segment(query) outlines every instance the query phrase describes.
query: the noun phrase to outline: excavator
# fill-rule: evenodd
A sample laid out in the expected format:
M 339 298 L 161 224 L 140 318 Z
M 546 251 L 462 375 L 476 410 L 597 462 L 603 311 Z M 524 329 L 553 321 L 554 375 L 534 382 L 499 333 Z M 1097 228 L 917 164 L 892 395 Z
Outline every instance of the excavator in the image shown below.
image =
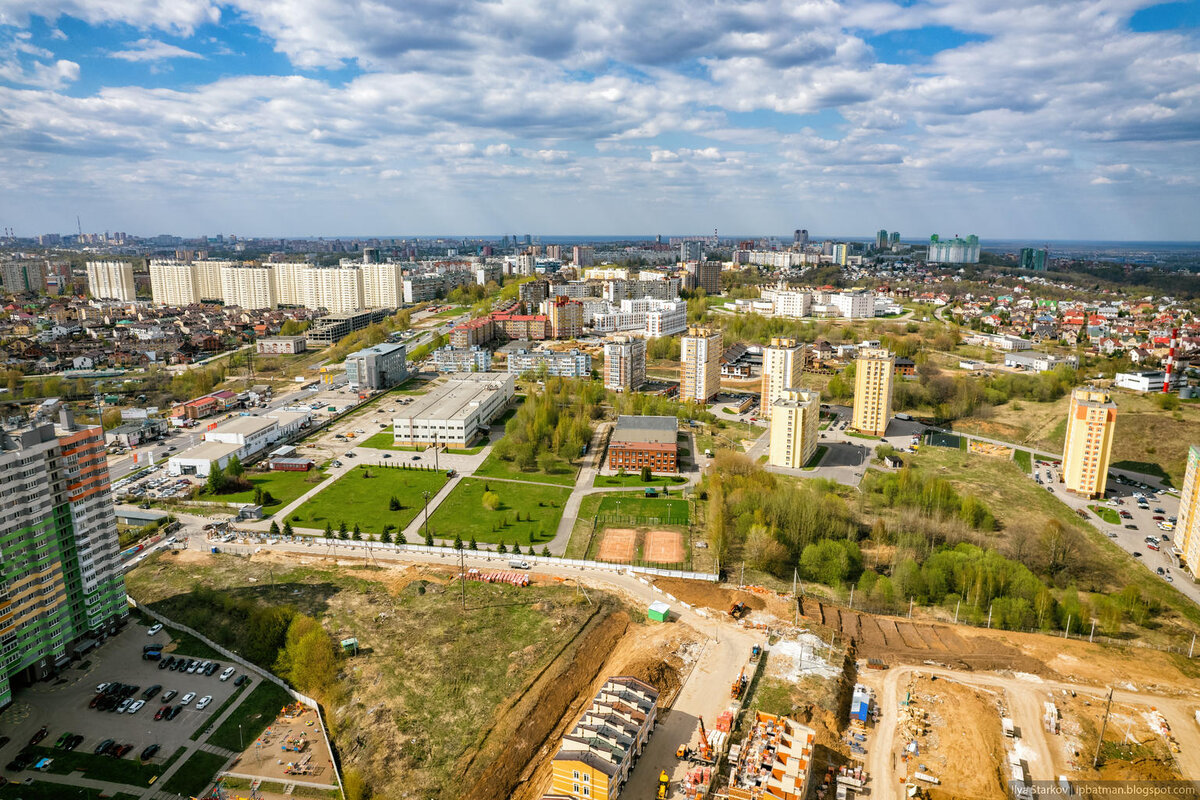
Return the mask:
M 736 601 L 731 606 L 728 612 L 732 618 L 739 619 L 745 616 L 748 612 L 746 605 L 743 601 Z
M 656 796 L 660 800 L 665 800 L 668 796 L 670 784 L 670 778 L 664 769 L 660 774 L 659 779 Z
M 744 666 L 736 679 L 732 682 L 730 692 L 731 699 L 739 699 L 742 695 L 747 687 L 748 681 L 745 675 L 745 669 Z

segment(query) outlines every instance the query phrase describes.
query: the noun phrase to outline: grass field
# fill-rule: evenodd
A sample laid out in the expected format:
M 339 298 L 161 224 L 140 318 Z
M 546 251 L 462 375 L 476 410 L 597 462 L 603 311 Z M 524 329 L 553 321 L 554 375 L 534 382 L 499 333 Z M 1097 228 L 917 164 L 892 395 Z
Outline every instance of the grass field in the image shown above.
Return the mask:
M 564 488 L 470 478 L 461 481 L 430 517 L 430 531 L 435 538 L 452 539 L 458 534 L 465 543 L 473 536 L 478 543 L 517 543 L 527 547 L 549 542 L 554 536 L 570 491 Z M 500 496 L 500 506 L 495 510 L 485 509 L 482 500 L 486 488 Z M 519 512 L 522 520 L 516 519 Z
M 263 473 L 255 472 L 248 472 L 244 475 L 255 487 L 269 493 L 277 502 L 265 507 L 268 511 L 286 506 L 324 480 L 326 476 L 316 468 L 307 472 L 275 471 Z M 254 489 L 242 492 L 218 495 L 203 494 L 199 499 L 228 503 L 251 503 L 254 498 Z
M 27 749 L 38 756 L 54 759 L 46 772 L 58 775 L 67 775 L 77 772 L 85 778 L 143 787 L 147 786 L 152 779 L 161 775 L 183 752 L 182 747 L 166 760 L 159 763 L 142 763 L 137 755 L 145 745 L 139 745 L 126 758 L 117 759 L 107 756 L 99 756 L 89 751 L 66 751 L 44 746 L 38 746 Z
M 189 796 L 199 795 L 215 778 L 216 774 L 226 763 L 226 757 L 204 751 L 196 750 L 160 788 L 161 791 Z
M 1166 475 L 1176 487 L 1181 485 L 1186 469 L 1187 446 L 1195 441 L 1193 433 L 1200 425 L 1200 406 L 1185 403 L 1176 411 L 1163 411 L 1152 397 L 1118 390 L 1112 396 L 1118 407 L 1113 452 L 1114 467 L 1139 471 L 1158 476 Z M 1050 403 L 1019 401 L 993 407 L 985 418 L 971 417 L 956 421 L 953 428 L 1020 444 L 1051 452 L 1061 452 L 1064 443 L 1066 418 L 1069 399 L 1065 397 Z M 1128 467 L 1117 466 L 1123 461 Z
M 625 487 L 640 486 L 655 487 L 664 486 L 668 487 L 680 484 L 686 483 L 687 478 L 677 475 L 652 475 L 649 481 L 643 481 L 639 473 L 631 473 L 623 476 L 617 475 L 597 475 L 593 481 L 593 487 Z
M 579 512 L 564 554 L 567 559 L 583 559 L 587 557 L 589 546 L 589 537 L 593 530 L 601 501 L 607 496 L 600 494 L 591 494 L 583 497 L 580 504 Z
M 568 469 L 564 467 L 562 472 L 548 473 L 537 470 L 527 472 L 521 470 L 513 463 L 499 458 L 493 451 L 475 471 L 476 477 L 491 477 L 550 484 L 565 486 L 574 486 L 579 468 L 573 464 Z
M 130 590 L 140 602 L 175 607 L 188 603 L 187 587 L 198 581 L 220 591 L 271 605 L 289 605 L 316 617 L 337 638 L 358 637 L 363 651 L 358 658 L 346 660 L 333 691 L 342 699 L 328 706 L 330 731 L 344 768 L 361 773 L 373 790 L 366 795 L 394 800 L 404 796 L 436 800 L 454 800 L 497 759 L 511 755 L 502 748 L 479 749 L 483 734 L 496 723 L 497 716 L 563 648 L 571 648 L 578 632 L 596 610 L 575 589 L 554 585 L 512 586 L 471 582 L 466 585 L 467 610 L 460 608 L 459 586 L 444 569 L 287 565 L 276 571 L 273 584 L 249 581 L 261 575 L 262 565 L 246 558 L 192 553 L 185 559 L 167 554 L 130 572 Z M 191 792 L 219 766 L 206 762 L 185 787 L 167 786 L 169 792 Z M 236 723 L 214 734 L 214 743 L 236 745 Z M 252 694 L 245 702 L 259 704 L 273 715 L 279 707 Z M 592 602 L 603 603 L 603 595 L 591 594 Z
M 1089 505 L 1088 508 L 1098 517 L 1107 523 L 1115 525 L 1120 524 L 1120 517 L 1116 511 L 1107 507 L 1096 505 Z
M 275 718 L 280 708 L 293 702 L 292 697 L 280 687 L 273 683 L 254 677 L 258 682 L 250 694 L 235 711 L 208 739 L 206 743 L 241 753 L 246 743 L 252 743 L 258 736 Z
M 388 430 L 384 430 L 369 437 L 358 441 L 351 440 L 355 446 L 361 446 L 374 449 L 400 451 L 400 450 L 411 451 L 422 451 L 426 448 L 411 446 L 398 446 L 393 444 L 394 440 L 393 433 Z
M 598 516 L 612 526 L 619 522 L 630 527 L 647 527 L 655 525 L 677 525 L 686 526 L 689 521 L 689 502 L 683 499 L 655 498 L 610 494 L 603 497 L 598 509 Z
M 1019 467 L 1027 474 L 1032 473 L 1032 460 L 1031 453 L 1026 450 L 1018 449 L 1014 451 L 1013 458 L 1014 463 Z
M 364 532 L 380 534 L 384 525 L 390 523 L 402 529 L 420 512 L 424 505 L 423 492 L 437 493 L 447 481 L 445 473 L 440 471 L 357 466 L 303 504 L 289 518 L 295 526 L 323 529 L 329 522 L 336 530 L 343 521 L 351 530 L 357 522 Z M 393 495 L 401 502 L 400 511 L 389 511 L 390 499 Z M 372 477 L 363 478 L 365 471 Z
M 1137 586 L 1144 597 L 1149 597 L 1169 609 L 1157 620 L 1155 629 L 1147 632 L 1147 639 L 1161 639 L 1163 633 L 1172 628 L 1178 634 L 1179 617 L 1184 617 L 1193 625 L 1200 625 L 1200 610 L 1171 586 L 1135 563 L 1130 555 L 1115 545 L 1093 525 L 1083 520 L 1069 507 L 1031 480 L 1012 462 L 983 457 L 943 448 L 923 448 L 910 458 L 910 464 L 950 481 L 958 490 L 972 493 L 985 502 L 1001 524 L 1005 537 L 1021 530 L 1037 535 L 1051 519 L 1083 533 L 1085 538 L 1076 560 L 1080 566 L 1079 586 L 1097 592 L 1114 592 L 1127 585 Z

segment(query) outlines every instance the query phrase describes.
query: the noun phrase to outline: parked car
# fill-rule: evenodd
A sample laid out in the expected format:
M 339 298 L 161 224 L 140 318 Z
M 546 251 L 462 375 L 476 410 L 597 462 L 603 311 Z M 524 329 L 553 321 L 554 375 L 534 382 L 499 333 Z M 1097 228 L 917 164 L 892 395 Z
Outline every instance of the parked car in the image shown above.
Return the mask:
M 127 709 L 127 713 L 134 714 L 138 712 L 145 704 L 145 700 L 137 700 L 132 703 Z
M 140 757 L 143 762 L 151 759 L 156 755 L 160 748 L 159 744 L 151 744 L 141 752 Z
M 196 692 L 187 692 L 180 700 L 180 705 L 185 706 L 189 704 L 196 696 Z
M 73 734 L 69 732 L 65 732 L 55 741 L 54 748 L 61 749 L 72 736 Z
M 35 746 L 45 739 L 48 734 L 48 728 L 44 725 L 30 738 L 29 746 Z
M 162 688 L 162 686 L 157 684 L 152 686 L 145 690 L 142 694 L 143 699 L 148 700 L 157 694 Z
M 107 739 L 99 743 L 94 750 L 95 755 L 106 755 L 116 742 L 112 739 Z
M 164 693 L 161 699 L 161 702 L 168 703 L 178 694 L 177 691 L 172 689 Z
M 167 712 L 166 717 L 167 720 L 172 720 L 183 710 L 183 706 L 180 704 L 174 706 Z
M 84 735 L 76 734 L 71 737 L 71 739 L 64 745 L 64 750 L 69 751 L 75 750 L 84 739 Z
M 219 680 L 223 681 L 227 681 L 234 674 L 235 670 L 233 667 L 227 667 L 222 673 Z
M 240 674 L 234 681 L 234 686 L 240 686 L 247 682 L 250 678 L 245 674 Z
M 208 706 L 212 701 L 212 696 L 205 696 L 199 700 L 196 705 L 196 710 L 201 710 Z
M 156 623 L 147 630 L 147 635 L 153 636 L 159 632 L 163 629 L 163 625 Z
M 110 750 L 109 755 L 115 758 L 122 758 L 126 755 L 133 749 L 133 745 L 127 743 Z
M 103 693 L 112 684 L 109 682 L 102 682 L 96 686 L 95 691 L 98 693 Z
M 159 708 L 156 712 L 154 716 L 154 720 L 158 721 L 163 719 L 170 710 L 171 706 L 166 705 Z

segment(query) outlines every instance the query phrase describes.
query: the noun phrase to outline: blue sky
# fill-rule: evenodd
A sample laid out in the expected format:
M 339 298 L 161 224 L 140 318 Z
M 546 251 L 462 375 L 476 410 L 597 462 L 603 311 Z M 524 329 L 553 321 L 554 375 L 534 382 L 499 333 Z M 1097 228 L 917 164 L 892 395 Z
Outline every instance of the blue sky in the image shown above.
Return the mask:
M 955 232 L 998 238 L 1197 239 L 1200 203 L 1200 4 L 1104 0 L 912 0 L 721 0 L 489 0 L 0 0 L 0 224 L 23 235 L 72 230 L 77 213 L 87 229 L 149 234 L 336 235 L 439 232 L 617 234 L 633 231 L 726 231 L 781 233 L 796 228 L 866 234 L 883 227 L 913 237 Z

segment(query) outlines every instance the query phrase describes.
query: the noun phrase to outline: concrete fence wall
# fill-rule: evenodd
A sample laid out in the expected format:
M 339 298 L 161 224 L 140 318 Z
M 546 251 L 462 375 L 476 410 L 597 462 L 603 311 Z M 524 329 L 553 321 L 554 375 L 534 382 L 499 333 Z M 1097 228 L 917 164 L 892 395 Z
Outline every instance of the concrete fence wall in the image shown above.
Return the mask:
M 334 751 L 325 724 L 322 711 L 317 701 L 292 689 L 286 682 L 211 640 L 198 631 L 169 619 L 146 606 L 141 606 L 131 597 L 126 598 L 130 605 L 158 622 L 189 634 L 231 661 L 235 662 L 246 670 L 280 687 L 296 700 L 308 706 L 316 711 L 319 725 L 326 744 L 332 755 Z M 337 759 L 333 758 L 331 762 L 338 789 L 345 795 Z

